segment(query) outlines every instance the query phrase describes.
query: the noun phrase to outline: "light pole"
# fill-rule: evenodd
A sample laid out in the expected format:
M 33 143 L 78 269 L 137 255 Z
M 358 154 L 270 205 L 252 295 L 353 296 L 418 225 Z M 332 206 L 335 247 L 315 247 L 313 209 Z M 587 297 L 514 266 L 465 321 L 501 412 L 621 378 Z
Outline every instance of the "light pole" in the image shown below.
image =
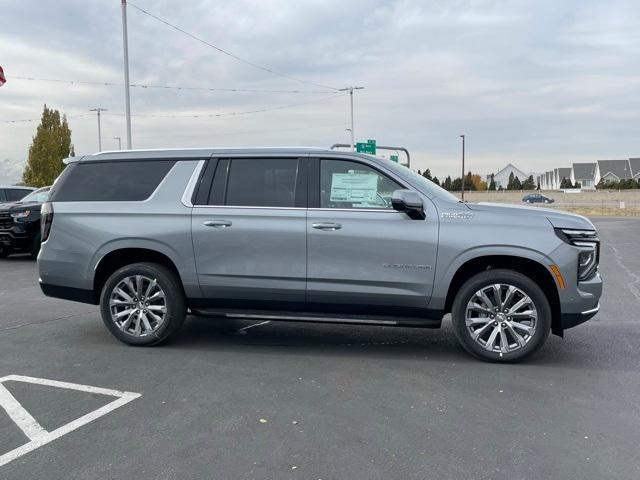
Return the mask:
M 340 91 L 348 91 L 350 96 L 350 121 L 351 129 L 350 127 L 351 137 L 351 141 L 350 143 L 351 151 L 355 150 L 354 118 L 353 94 L 354 90 L 361 90 L 365 87 L 357 86 L 349 86 L 351 87 L 346 87 L 339 90 Z
M 103 111 L 107 111 L 107 109 L 105 109 L 97 107 L 88 111 L 97 112 L 98 137 L 98 152 L 102 151 L 101 140 L 101 124 L 100 113 Z
M 118 149 L 120 150 L 122 149 L 121 142 L 121 137 L 119 136 L 115 136 L 117 137 L 113 137 L 113 139 L 117 139 L 118 141 L 118 147 L 119 145 Z
M 130 96 L 129 68 L 128 53 L 128 40 L 127 27 L 126 4 L 126 0 L 121 0 L 122 12 L 123 38 L 124 68 L 125 98 L 126 127 L 127 149 L 132 150 L 131 125 Z
M 465 135 L 463 134 L 459 136 L 462 138 L 462 167 L 461 188 L 461 198 L 464 203 L 464 198 L 465 176 Z

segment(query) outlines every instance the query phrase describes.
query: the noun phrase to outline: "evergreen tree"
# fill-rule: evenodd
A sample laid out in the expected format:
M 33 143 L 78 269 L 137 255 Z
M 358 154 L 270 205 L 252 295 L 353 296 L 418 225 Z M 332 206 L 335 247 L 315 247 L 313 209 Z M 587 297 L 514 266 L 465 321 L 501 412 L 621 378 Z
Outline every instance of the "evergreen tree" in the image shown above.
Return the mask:
M 62 118 L 57 110 L 50 109 L 45 105 L 40 123 L 30 145 L 27 164 L 23 173 L 23 180 L 26 185 L 40 187 L 51 185 L 64 168 L 63 159 L 74 155 L 74 150 L 71 141 L 71 134 L 66 117 L 63 114 Z
M 471 172 L 470 170 L 465 177 L 465 190 L 468 191 L 473 191 L 478 190 L 474 177 Z
M 461 191 L 462 189 L 462 179 L 459 177 L 458 177 L 454 179 L 451 184 L 451 190 L 454 191 Z
M 523 190 L 532 190 L 536 187 L 535 186 L 533 175 L 531 175 L 523 182 L 522 187 Z
M 442 186 L 447 190 L 450 191 L 452 190 L 452 181 L 450 176 L 447 176 Z
M 512 171 L 509 176 L 507 187 L 507 190 L 513 190 L 514 188 L 514 175 Z
M 434 176 L 432 180 L 436 185 L 440 185 L 440 182 L 437 176 Z
M 560 187 L 562 189 L 573 188 L 573 186 L 570 179 L 568 179 L 565 177 L 563 177 L 561 182 Z
M 522 190 L 522 186 L 521 182 L 517 176 L 516 176 L 513 181 L 512 189 L 515 190 Z
M 492 173 L 490 177 L 489 189 L 490 191 L 494 191 L 496 190 L 496 186 L 494 178 L 494 174 Z
M 424 177 L 429 180 L 433 180 L 432 179 L 431 173 L 429 168 L 427 168 L 423 174 Z
M 420 168 L 419 170 L 418 168 L 417 173 L 418 175 L 422 175 Z

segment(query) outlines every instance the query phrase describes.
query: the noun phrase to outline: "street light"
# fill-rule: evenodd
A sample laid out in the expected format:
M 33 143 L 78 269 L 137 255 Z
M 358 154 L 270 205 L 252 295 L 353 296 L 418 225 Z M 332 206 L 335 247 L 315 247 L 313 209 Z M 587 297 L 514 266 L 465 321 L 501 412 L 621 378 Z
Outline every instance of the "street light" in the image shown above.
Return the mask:
M 462 167 L 461 188 L 461 198 L 464 203 L 464 198 L 465 176 L 465 135 L 463 134 L 459 136 L 462 138 Z
M 346 88 L 339 89 L 339 91 L 348 91 L 350 96 L 350 122 L 351 126 L 350 130 L 351 134 L 351 144 L 350 142 L 351 151 L 355 150 L 354 118 L 353 94 L 354 90 L 361 90 L 365 87 L 357 86 L 344 87 Z
M 97 112 L 97 116 L 98 136 L 98 152 L 102 151 L 101 142 L 101 126 L 100 113 L 103 111 L 107 111 L 107 109 L 103 109 L 103 108 L 98 107 L 90 110 L 88 111 Z
M 121 147 L 121 137 L 119 136 L 114 137 L 112 138 L 118 140 L 118 146 L 119 146 L 118 148 L 119 150 L 123 149 Z

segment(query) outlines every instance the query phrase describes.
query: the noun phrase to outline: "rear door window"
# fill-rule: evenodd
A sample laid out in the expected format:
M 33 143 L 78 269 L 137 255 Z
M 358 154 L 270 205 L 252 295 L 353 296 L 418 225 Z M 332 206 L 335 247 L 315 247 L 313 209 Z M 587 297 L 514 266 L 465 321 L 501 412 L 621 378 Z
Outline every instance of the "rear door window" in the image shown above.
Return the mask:
M 142 161 L 88 162 L 79 162 L 69 165 L 52 190 L 50 201 L 60 202 L 83 201 L 142 201 L 148 199 L 176 162 L 172 160 L 144 160 Z
M 261 159 L 231 159 L 228 165 L 227 181 L 224 196 L 224 204 L 230 206 L 279 207 L 295 207 L 298 174 L 299 160 L 295 158 L 265 158 Z M 219 181 L 226 165 L 221 162 L 218 166 L 212 188 L 212 197 L 216 197 L 222 187 Z

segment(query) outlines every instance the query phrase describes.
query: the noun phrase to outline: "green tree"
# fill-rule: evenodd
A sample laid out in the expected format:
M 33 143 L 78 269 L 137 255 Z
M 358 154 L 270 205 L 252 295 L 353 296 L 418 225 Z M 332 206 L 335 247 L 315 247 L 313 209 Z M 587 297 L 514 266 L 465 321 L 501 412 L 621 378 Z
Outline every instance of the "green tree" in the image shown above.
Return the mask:
M 560 187 L 562 189 L 573 188 L 573 186 L 570 179 L 568 179 L 565 177 L 563 177 L 561 182 Z
M 461 191 L 462 189 L 462 179 L 459 177 L 458 177 L 454 179 L 451 184 L 451 190 L 454 191 Z
M 60 115 L 59 111 L 51 109 L 44 105 L 41 121 L 30 145 L 27 164 L 23 173 L 23 180 L 26 185 L 41 187 L 51 185 L 64 168 L 63 159 L 74 155 L 74 150 L 71 141 L 71 134 L 66 117 Z
M 440 185 L 440 182 L 437 176 L 434 176 L 432 180 L 434 184 L 439 185 Z
M 447 176 L 443 184 L 442 185 L 446 190 L 451 191 L 452 189 L 452 181 L 450 176 Z
M 427 168 L 423 173 L 422 175 L 427 179 L 429 180 L 433 180 L 432 179 L 431 173 L 429 168 Z
M 417 173 L 418 175 L 422 175 L 420 168 L 419 170 L 418 168 Z
M 531 175 L 523 182 L 522 187 L 523 190 L 532 190 L 535 188 L 535 184 L 534 180 L 533 175 Z
M 492 173 L 490 177 L 489 189 L 490 191 L 494 191 L 496 190 L 496 186 L 494 178 L 494 174 Z
M 514 175 L 512 171 L 509 176 L 507 187 L 506 186 L 507 190 L 513 190 L 514 188 Z
M 517 176 L 516 175 L 513 181 L 512 188 L 514 190 L 522 190 L 522 186 L 521 182 Z

